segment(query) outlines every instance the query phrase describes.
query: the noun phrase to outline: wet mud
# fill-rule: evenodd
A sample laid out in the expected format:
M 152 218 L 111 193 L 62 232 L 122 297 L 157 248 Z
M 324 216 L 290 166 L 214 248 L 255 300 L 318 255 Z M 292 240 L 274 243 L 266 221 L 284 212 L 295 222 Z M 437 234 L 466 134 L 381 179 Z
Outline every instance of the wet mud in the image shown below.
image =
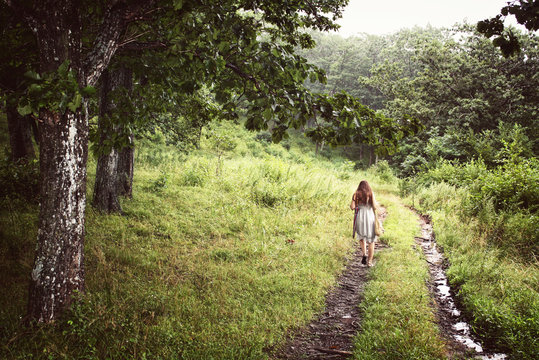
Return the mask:
M 454 359 L 486 359 L 501 360 L 507 358 L 505 354 L 491 353 L 481 345 L 479 341 L 473 338 L 468 324 L 463 317 L 454 300 L 454 290 L 449 286 L 447 277 L 445 271 L 448 265 L 447 261 L 439 250 L 436 243 L 434 234 L 430 220 L 427 216 L 420 215 L 421 236 L 415 238 L 416 242 L 422 249 L 428 264 L 430 276 L 429 289 L 433 298 L 438 323 L 447 346 L 449 353 L 447 358 Z

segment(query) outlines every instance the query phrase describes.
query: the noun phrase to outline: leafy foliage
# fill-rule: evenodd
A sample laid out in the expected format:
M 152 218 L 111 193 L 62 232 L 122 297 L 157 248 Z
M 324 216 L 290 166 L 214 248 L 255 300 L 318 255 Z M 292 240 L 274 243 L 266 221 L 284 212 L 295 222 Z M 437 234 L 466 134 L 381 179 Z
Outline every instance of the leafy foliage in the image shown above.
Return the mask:
M 405 140 L 402 151 L 392 158 L 392 162 L 398 166 L 402 175 L 411 175 L 425 166 L 435 165 L 439 158 L 464 161 L 481 158 L 490 161 L 488 165 L 495 165 L 496 152 L 501 143 L 495 140 L 507 133 L 505 124 L 518 124 L 520 133 L 530 139 L 536 138 L 537 127 L 533 125 L 538 103 L 537 93 L 529 90 L 536 86 L 538 65 L 537 60 L 537 37 L 523 37 L 523 51 L 518 58 L 506 59 L 496 54 L 491 44 L 464 26 L 457 29 L 456 33 L 462 37 L 457 43 L 448 33 L 433 33 L 434 37 L 420 37 L 408 40 L 406 46 L 411 53 L 410 62 L 402 58 L 395 62 L 386 62 L 374 67 L 371 77 L 363 81 L 378 88 L 387 98 L 386 111 L 389 115 L 398 118 L 404 114 L 417 118 L 426 127 L 426 131 L 412 139 Z M 527 149 L 522 151 L 522 155 L 536 153 L 538 144 L 527 142 Z M 487 148 L 479 145 L 493 139 Z M 411 63 L 416 73 L 407 70 Z
M 39 164 L 37 160 L 32 160 L 28 162 L 14 163 L 10 160 L 9 156 L 4 155 L 0 161 L 0 198 L 9 201 L 17 199 L 24 199 L 25 201 L 36 202 L 39 198 Z
M 93 87 L 89 86 L 81 88 L 78 81 L 77 76 L 74 71 L 70 69 L 69 62 L 65 61 L 54 72 L 41 74 L 31 71 L 26 72 L 25 75 L 29 83 L 26 92 L 26 96 L 22 98 L 19 103 L 18 110 L 22 116 L 32 114 L 37 117 L 40 109 L 45 108 L 56 112 L 63 113 L 68 109 L 75 113 L 81 106 L 83 97 L 89 97 L 97 92 Z
M 510 30 L 506 30 L 503 21 L 507 16 L 511 15 L 515 17 L 518 23 L 524 25 L 527 30 L 534 31 L 539 30 L 539 6 L 536 0 L 514 0 L 508 1 L 506 6 L 501 9 L 500 14 L 493 18 L 482 20 L 477 23 L 477 28 L 478 32 L 489 38 L 493 36 L 497 36 L 493 41 L 494 46 L 498 47 L 506 58 L 521 51 L 521 43 L 517 36 Z

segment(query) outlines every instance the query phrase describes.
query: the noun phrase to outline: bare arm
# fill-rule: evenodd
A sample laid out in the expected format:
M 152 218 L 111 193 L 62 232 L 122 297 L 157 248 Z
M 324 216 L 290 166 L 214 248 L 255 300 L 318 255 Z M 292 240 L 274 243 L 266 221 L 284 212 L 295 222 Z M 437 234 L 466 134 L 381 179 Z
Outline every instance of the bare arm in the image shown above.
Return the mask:
M 350 209 L 353 210 L 356 208 L 355 195 L 355 193 L 352 198 L 351 204 L 350 205 Z

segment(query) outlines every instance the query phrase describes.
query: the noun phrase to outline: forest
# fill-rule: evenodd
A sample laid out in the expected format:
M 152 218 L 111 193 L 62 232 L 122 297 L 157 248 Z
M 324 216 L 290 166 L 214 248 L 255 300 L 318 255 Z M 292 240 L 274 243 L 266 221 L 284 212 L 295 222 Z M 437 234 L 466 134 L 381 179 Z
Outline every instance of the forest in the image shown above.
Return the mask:
M 385 35 L 360 34 L 345 38 L 334 32 L 348 0 L 280 1 L 192 0 L 40 1 L 3 0 L 0 7 L 0 265 L 0 359 L 535 359 L 539 351 L 539 92 L 538 1 L 509 1 L 496 17 L 475 23 L 459 23 L 449 28 L 413 27 Z M 358 239 L 352 236 L 351 197 L 361 180 L 368 180 L 381 207 L 377 211 L 385 229 L 376 242 L 373 267 L 362 265 Z M 525 29 L 502 24 L 505 17 L 514 17 Z

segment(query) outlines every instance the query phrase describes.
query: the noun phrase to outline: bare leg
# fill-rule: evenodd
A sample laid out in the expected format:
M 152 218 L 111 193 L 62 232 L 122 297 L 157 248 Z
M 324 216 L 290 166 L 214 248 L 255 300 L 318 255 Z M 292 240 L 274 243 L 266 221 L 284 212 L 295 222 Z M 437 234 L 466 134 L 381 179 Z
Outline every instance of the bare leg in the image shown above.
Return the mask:
M 374 254 L 374 242 L 372 242 L 368 244 L 368 265 L 371 266 L 372 266 L 372 262 Z
M 363 239 L 361 239 L 360 242 L 360 244 L 363 256 L 367 256 L 366 245 L 366 241 Z

